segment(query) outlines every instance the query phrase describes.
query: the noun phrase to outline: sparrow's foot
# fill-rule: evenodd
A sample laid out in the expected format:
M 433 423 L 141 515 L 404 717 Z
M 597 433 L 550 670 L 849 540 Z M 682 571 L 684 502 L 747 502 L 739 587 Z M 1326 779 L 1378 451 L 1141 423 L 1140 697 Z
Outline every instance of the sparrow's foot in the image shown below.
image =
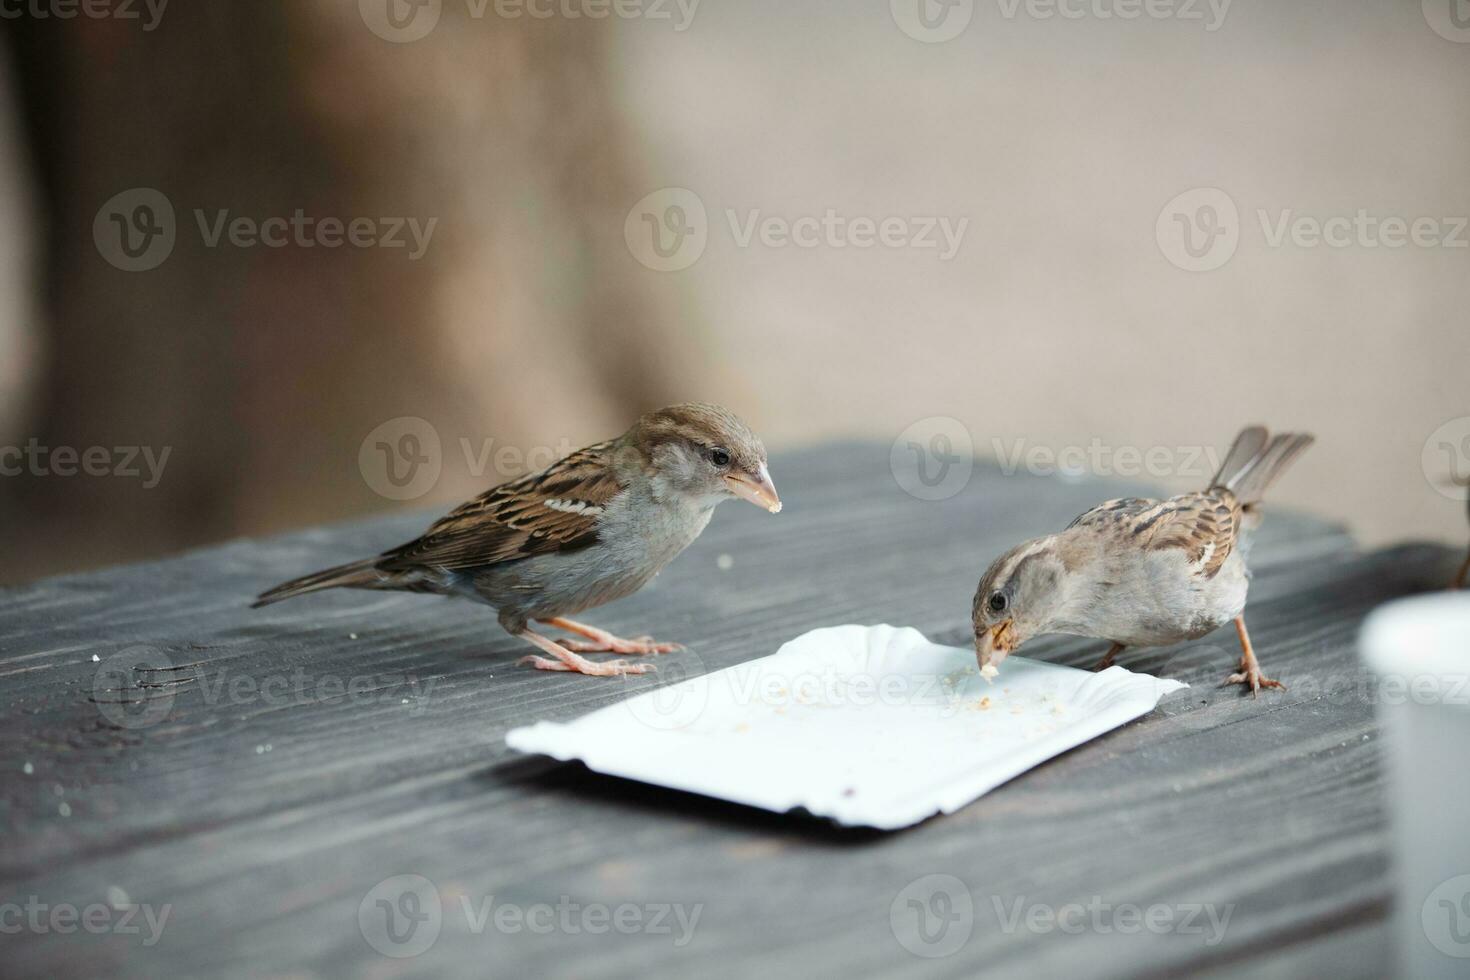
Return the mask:
M 604 663 L 597 663 L 578 656 L 575 661 L 554 660 L 532 655 L 521 659 L 518 663 L 531 665 L 540 670 L 568 672 L 577 672 L 592 676 L 618 676 L 628 674 L 639 674 L 653 671 L 654 667 L 648 664 L 629 664 L 625 661 L 612 661 Z
M 1107 653 L 1092 669 L 1093 672 L 1099 672 L 1104 670 L 1113 665 L 1116 655 L 1126 649 L 1125 645 L 1115 642 Z
M 519 663 L 529 663 L 537 669 L 567 672 L 576 672 L 592 676 L 615 676 L 646 673 L 655 670 L 652 664 L 630 664 L 625 661 L 613 661 L 602 663 L 591 661 L 564 647 L 554 641 L 526 628 L 519 636 L 551 655 L 552 659 L 532 655 L 524 658 Z
M 564 618 L 555 618 L 545 621 L 549 625 L 584 636 L 587 640 L 568 640 L 561 643 L 566 649 L 580 653 L 593 652 L 606 652 L 635 655 L 664 654 L 683 649 L 680 644 L 656 642 L 649 636 L 638 637 L 630 640 L 621 638 L 604 630 Z
M 1262 687 L 1285 690 L 1285 685 L 1278 681 L 1265 677 L 1259 668 L 1247 630 L 1242 617 L 1236 617 L 1235 622 L 1242 647 L 1243 653 L 1237 672 L 1230 675 L 1226 680 L 1226 684 L 1240 683 L 1249 687 L 1254 698 Z
M 1276 680 L 1265 677 L 1261 672 L 1258 665 L 1253 662 L 1248 665 L 1243 659 L 1239 671 L 1228 676 L 1225 684 L 1240 684 L 1248 686 L 1254 698 L 1261 688 L 1273 688 L 1285 690 L 1285 685 Z

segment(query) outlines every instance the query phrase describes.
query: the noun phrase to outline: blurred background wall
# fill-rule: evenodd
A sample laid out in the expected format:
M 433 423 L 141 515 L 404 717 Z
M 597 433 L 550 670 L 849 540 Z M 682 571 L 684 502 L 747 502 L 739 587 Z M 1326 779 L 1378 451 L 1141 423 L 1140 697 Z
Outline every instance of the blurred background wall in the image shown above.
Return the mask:
M 0 553 L 0 580 L 12 581 L 400 506 L 445 505 L 623 427 L 639 411 L 683 398 L 724 401 L 780 448 L 851 435 L 888 444 L 918 420 L 969 440 L 975 452 L 1046 466 L 1051 454 L 1183 490 L 1206 479 L 1199 449 L 1222 450 L 1244 421 L 1312 429 L 1321 440 L 1273 497 L 1347 522 L 1367 544 L 1418 536 L 1463 541 L 1465 505 L 1439 484 L 1470 467 L 1470 12 L 1463 3 L 1065 0 L 742 0 L 320 0 L 102 5 L 66 18 L 70 4 L 41 0 L 15 19 L 7 7 L 0 112 Z

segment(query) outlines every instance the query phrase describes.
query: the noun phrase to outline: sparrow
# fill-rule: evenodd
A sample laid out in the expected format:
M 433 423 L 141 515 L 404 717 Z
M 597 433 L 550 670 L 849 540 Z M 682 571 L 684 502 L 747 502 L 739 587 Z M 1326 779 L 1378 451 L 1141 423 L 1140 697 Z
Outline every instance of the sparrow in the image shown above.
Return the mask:
M 423 536 L 382 554 L 289 581 L 258 596 L 253 608 L 333 587 L 409 591 L 469 599 L 495 608 L 501 627 L 547 654 L 522 659 L 539 669 L 602 676 L 646 673 L 652 665 L 590 661 L 580 653 L 661 654 L 680 648 L 645 637 L 628 640 L 566 617 L 635 593 L 699 536 L 720 502 L 739 497 L 776 514 L 783 507 L 769 474 L 765 446 L 737 416 L 718 406 L 690 402 L 644 414 L 623 436 L 580 449 L 540 471 L 493 488 L 435 522 Z M 553 639 L 530 628 L 535 621 L 581 636 L 583 640 Z
M 1249 581 L 1246 559 L 1250 533 L 1260 522 L 1260 502 L 1265 491 L 1314 441 L 1311 435 L 1289 433 L 1270 438 L 1264 426 L 1244 428 L 1207 489 L 1162 500 L 1127 498 L 1110 500 L 1080 515 L 1062 532 L 1019 544 L 995 561 L 981 579 L 972 604 L 973 638 L 981 673 L 992 679 L 1000 662 L 1029 639 L 1042 634 L 1062 633 L 1112 641 L 1112 647 L 1094 670 L 1106 669 L 1124 648 L 1167 645 L 1199 638 L 1234 620 L 1243 653 L 1238 669 L 1225 682 L 1245 684 L 1255 697 L 1261 688 L 1285 688 L 1261 673 L 1243 618 Z

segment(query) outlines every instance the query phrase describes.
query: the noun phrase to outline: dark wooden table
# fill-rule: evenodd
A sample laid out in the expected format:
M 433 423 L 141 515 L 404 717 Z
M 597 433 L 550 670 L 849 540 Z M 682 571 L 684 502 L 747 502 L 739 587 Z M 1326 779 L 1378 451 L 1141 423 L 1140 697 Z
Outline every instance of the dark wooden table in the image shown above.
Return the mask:
M 893 835 L 843 830 L 800 815 L 778 816 L 598 776 L 578 766 L 517 757 L 502 744 L 506 730 L 541 719 L 568 720 L 689 669 L 717 669 L 765 654 L 809 627 L 846 622 L 912 624 L 940 642 L 965 643 L 970 596 L 984 563 L 1020 537 L 1055 529 L 1088 504 L 1139 487 L 1002 474 L 980 466 L 963 494 L 939 503 L 913 499 L 895 485 L 885 447 L 842 445 L 779 457 L 772 467 L 788 507 L 778 518 L 729 503 L 700 540 L 646 592 L 593 614 L 595 623 L 688 642 L 659 675 L 617 680 L 537 673 L 514 664 L 526 652 L 481 609 L 436 598 L 339 592 L 251 612 L 249 597 L 282 578 L 389 546 L 417 532 L 427 515 L 408 515 L 213 548 L 169 561 L 45 581 L 0 592 L 0 885 L 0 973 L 10 977 L 222 975 L 725 976 L 1105 976 L 1228 975 L 1385 977 L 1390 969 L 1385 809 L 1375 723 L 1353 645 L 1361 617 L 1385 599 L 1444 585 L 1459 555 L 1425 545 L 1364 554 L 1341 529 L 1302 516 L 1272 513 L 1256 545 L 1249 622 L 1266 668 L 1291 688 L 1254 700 L 1218 683 L 1237 658 L 1232 635 L 1124 658 L 1125 665 L 1192 683 L 1149 716 L 1054 760 L 957 813 Z M 400 875 L 423 876 L 440 900 L 437 941 L 415 958 L 385 957 L 366 939 L 358 915 L 431 915 L 402 890 Z M 1084 666 L 1102 652 L 1099 644 L 1059 639 L 1033 645 L 1028 654 Z M 147 677 L 154 701 L 126 706 L 119 676 Z M 144 913 L 169 914 L 155 941 Z M 118 671 L 133 663 L 182 669 Z

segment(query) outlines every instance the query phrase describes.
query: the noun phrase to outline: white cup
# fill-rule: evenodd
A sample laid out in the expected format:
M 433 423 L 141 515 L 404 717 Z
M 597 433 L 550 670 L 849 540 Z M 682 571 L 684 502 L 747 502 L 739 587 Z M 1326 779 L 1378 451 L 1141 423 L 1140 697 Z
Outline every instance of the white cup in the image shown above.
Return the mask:
M 1423 980 L 1470 977 L 1470 592 L 1448 592 L 1395 601 L 1374 611 L 1364 625 L 1360 641 L 1362 659 L 1377 676 L 1377 714 L 1383 733 L 1396 889 L 1396 935 L 1399 975 Z

